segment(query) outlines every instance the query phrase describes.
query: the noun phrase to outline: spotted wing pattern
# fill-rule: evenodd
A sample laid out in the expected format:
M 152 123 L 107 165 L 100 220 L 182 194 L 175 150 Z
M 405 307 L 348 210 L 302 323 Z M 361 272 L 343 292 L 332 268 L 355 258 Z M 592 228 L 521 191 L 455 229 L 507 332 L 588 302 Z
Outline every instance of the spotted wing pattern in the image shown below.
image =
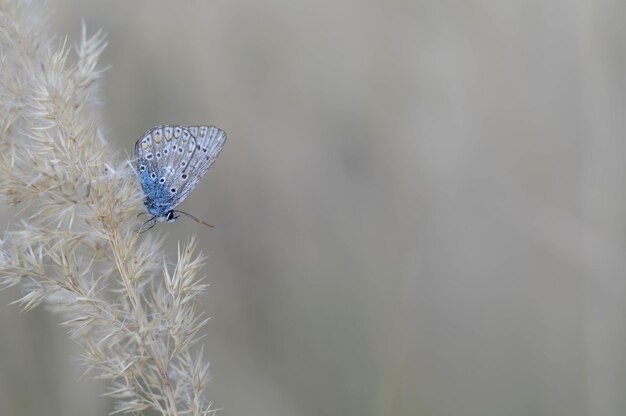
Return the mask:
M 144 136 L 137 141 L 135 147 L 136 167 L 142 187 L 146 195 L 144 203 L 148 211 L 154 216 L 162 217 L 182 202 L 213 163 L 224 145 L 226 136 L 222 130 L 212 126 L 193 126 L 189 127 L 168 125 L 155 127 L 147 132 Z
M 210 126 L 189 126 L 188 128 L 195 139 L 195 151 L 189 161 L 187 172 L 181 172 L 181 176 L 187 173 L 189 180 L 184 183 L 178 203 L 180 203 L 195 186 L 200 179 L 204 176 L 215 161 L 222 149 L 226 141 L 226 135 L 224 131 L 216 127 Z

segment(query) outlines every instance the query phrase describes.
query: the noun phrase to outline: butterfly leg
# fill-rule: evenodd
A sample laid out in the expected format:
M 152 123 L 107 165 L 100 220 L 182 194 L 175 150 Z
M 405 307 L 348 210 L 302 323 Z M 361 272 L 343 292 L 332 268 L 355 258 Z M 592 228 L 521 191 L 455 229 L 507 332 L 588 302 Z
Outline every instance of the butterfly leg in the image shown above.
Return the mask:
M 137 231 L 140 234 L 145 232 L 153 228 L 156 224 L 157 220 L 156 216 L 153 216 L 153 217 L 144 222 Z M 146 224 L 147 226 L 149 223 L 149 225 L 146 229 Z

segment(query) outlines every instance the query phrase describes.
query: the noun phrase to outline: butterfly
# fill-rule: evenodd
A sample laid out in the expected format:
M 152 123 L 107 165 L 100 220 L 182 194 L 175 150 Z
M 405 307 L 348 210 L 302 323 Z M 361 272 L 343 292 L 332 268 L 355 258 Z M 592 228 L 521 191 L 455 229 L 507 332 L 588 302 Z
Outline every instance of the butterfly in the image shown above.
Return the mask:
M 161 125 L 151 129 L 135 143 L 135 153 L 136 161 L 135 168 L 145 195 L 144 205 L 148 213 L 153 216 L 142 225 L 151 224 L 146 230 L 151 228 L 155 225 L 157 220 L 172 222 L 178 218 L 178 213 L 186 215 L 198 222 L 210 227 L 212 226 L 185 212 L 175 209 L 188 195 L 213 164 L 221 151 L 226 141 L 226 135 L 224 131 L 216 127 L 210 126 L 191 126 Z

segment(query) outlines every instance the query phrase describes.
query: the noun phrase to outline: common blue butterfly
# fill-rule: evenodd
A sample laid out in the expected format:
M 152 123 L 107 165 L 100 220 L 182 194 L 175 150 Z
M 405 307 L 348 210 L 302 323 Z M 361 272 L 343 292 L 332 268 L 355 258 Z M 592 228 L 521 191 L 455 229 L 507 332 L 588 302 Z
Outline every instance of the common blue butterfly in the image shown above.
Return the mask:
M 224 131 L 216 127 L 210 126 L 187 126 L 163 125 L 152 128 L 135 143 L 136 170 L 145 196 L 144 204 L 147 211 L 152 216 L 144 225 L 150 223 L 150 228 L 155 225 L 157 220 L 172 222 L 178 218 L 178 213 L 182 213 L 207 226 L 212 226 L 187 213 L 175 209 L 187 196 L 212 165 L 221 151 L 226 141 L 226 135 Z

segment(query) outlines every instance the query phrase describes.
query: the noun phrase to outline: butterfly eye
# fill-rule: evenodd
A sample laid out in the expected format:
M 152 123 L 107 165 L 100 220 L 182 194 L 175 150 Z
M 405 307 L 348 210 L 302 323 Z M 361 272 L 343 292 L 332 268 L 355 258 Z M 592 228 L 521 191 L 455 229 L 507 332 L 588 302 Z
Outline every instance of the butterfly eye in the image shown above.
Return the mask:
M 169 152 L 167 148 L 163 150 L 164 155 L 165 154 L 169 154 L 167 153 Z
M 182 146 L 181 145 L 178 149 L 179 153 L 183 153 L 184 150 Z
M 187 140 L 188 140 L 190 135 L 189 131 L 185 130 L 184 132 L 183 130 L 183 134 L 182 139 L 186 141 Z
M 162 153 L 158 152 L 156 154 L 157 159 L 161 158 L 161 154 Z
M 185 163 L 187 162 L 183 160 L 182 162 L 181 160 L 181 166 L 184 167 L 185 167 L 187 163 Z
M 163 177 L 161 177 L 159 182 L 162 184 L 165 182 L 165 178 Z
M 140 166 L 139 168 L 141 172 L 145 171 L 146 170 L 146 166 L 144 165 L 140 165 Z
M 174 135 L 177 139 L 181 134 L 181 129 L 180 127 L 176 127 L 174 131 Z
M 152 175 L 150 175 L 152 179 L 156 179 L 156 175 L 153 171 L 153 173 L 150 174 Z
M 187 174 L 182 174 L 181 178 L 184 180 L 186 180 L 187 176 Z
M 172 188 L 170 189 L 171 193 L 176 193 L 176 188 Z
M 153 155 L 149 153 L 150 154 L 148 154 L 144 157 L 148 160 L 149 160 L 153 159 Z

